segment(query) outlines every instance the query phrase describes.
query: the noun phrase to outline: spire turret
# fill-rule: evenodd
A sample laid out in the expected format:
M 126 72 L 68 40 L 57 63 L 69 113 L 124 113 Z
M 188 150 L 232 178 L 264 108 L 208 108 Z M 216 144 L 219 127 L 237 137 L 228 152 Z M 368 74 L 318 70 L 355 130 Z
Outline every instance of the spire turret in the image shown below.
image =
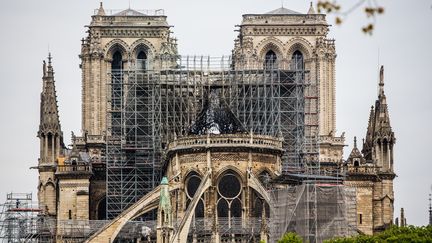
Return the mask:
M 314 3 L 310 2 L 310 7 L 307 13 L 308 14 L 316 14 L 314 7 L 313 9 L 313 4 Z
M 380 69 L 380 74 L 379 89 L 379 96 L 385 95 L 384 94 L 384 66 L 382 65 Z
M 375 163 L 385 172 L 393 172 L 393 145 L 395 142 L 394 134 L 390 125 L 390 119 L 384 88 L 384 67 L 381 66 L 379 75 L 378 98 L 375 102 L 375 107 L 371 107 L 366 137 L 362 151 L 367 161 Z
M 378 99 L 375 104 L 376 110 L 376 116 L 375 125 L 377 129 L 382 130 L 379 132 L 385 132 L 385 135 L 389 136 L 391 132 L 390 121 L 387 105 L 386 97 L 384 91 L 384 68 L 385 67 L 381 66 L 380 73 L 379 92 Z
M 354 140 L 354 146 L 348 158 L 348 162 L 354 163 L 356 160 L 358 163 L 357 165 L 365 163 L 365 160 L 362 154 L 359 150 L 357 146 L 357 138 L 355 135 Z
M 373 147 L 373 137 L 374 125 L 375 115 L 374 106 L 371 106 L 369 118 L 368 123 L 367 131 L 365 139 L 363 141 L 363 145 L 362 152 L 365 157 L 366 160 L 372 160 L 371 148 Z
M 105 15 L 105 12 L 103 6 L 103 2 L 100 2 L 100 6 L 98 10 L 97 15 L 101 16 Z
M 54 71 L 52 65 L 52 58 L 50 53 L 48 56 L 48 66 L 44 60 L 43 65 L 43 86 L 41 94 L 40 113 L 40 122 L 38 136 L 41 140 L 41 144 L 40 163 L 54 163 L 56 159 L 60 154 L 63 143 L 63 136 L 60 123 L 58 110 L 54 76 Z

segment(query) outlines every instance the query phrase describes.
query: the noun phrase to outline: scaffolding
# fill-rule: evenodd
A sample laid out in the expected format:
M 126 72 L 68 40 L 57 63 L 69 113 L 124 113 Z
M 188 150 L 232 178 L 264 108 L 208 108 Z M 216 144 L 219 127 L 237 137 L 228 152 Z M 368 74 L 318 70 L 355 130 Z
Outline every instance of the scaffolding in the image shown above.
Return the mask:
M 2 209 L 0 217 L 0 238 L 1 242 L 52 242 L 55 227 L 48 227 L 50 223 L 40 216 L 42 211 L 39 209 L 37 203 L 32 201 L 32 193 L 8 193 L 5 203 L 1 205 Z
M 309 158 L 317 158 L 317 106 L 310 105 L 310 97 L 317 96 L 316 86 L 311 85 L 308 72 L 303 69 L 304 64 L 294 63 L 303 60 L 279 61 L 275 60 L 257 61 L 249 60 L 233 61 L 230 56 L 218 58 L 199 56 L 163 56 L 152 60 L 139 60 L 128 65 L 127 69 L 114 69 L 108 74 L 107 81 L 108 96 L 106 162 L 107 176 L 107 218 L 112 219 L 158 185 L 161 179 L 164 152 L 168 143 L 176 137 L 186 135 L 189 127 L 193 124 L 195 117 L 201 109 L 204 98 L 210 88 L 219 88 L 228 104 L 247 130 L 255 134 L 269 135 L 283 138 L 285 151 L 282 164 L 283 172 L 306 173 Z
M 292 186 L 282 189 L 277 189 L 270 192 L 271 196 L 270 211 L 270 242 L 275 242 L 282 237 L 285 232 L 295 232 L 301 236 L 304 242 L 322 242 L 327 239 L 354 235 L 357 233 L 356 210 L 356 193 L 355 188 L 347 187 L 341 184 L 330 182 L 311 180 L 303 183 L 302 185 Z

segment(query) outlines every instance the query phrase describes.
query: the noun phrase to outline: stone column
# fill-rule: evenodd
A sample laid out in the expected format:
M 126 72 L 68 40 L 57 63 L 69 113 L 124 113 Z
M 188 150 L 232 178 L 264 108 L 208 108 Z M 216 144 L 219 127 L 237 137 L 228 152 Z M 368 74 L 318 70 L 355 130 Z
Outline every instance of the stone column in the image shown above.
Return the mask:
M 53 134 L 51 138 L 51 156 L 52 160 L 51 163 L 54 164 L 56 159 L 55 156 L 55 135 Z
M 56 137 L 56 157 L 59 157 L 60 153 L 60 138 L 58 134 Z
M 39 164 L 44 161 L 44 155 L 45 157 L 44 152 L 44 136 L 41 135 L 40 142 L 40 159 Z
M 389 147 L 390 145 L 388 142 L 386 146 L 387 150 L 387 161 L 386 161 L 388 165 L 387 170 L 391 170 L 391 156 Z
M 48 161 L 48 137 L 46 136 L 44 136 L 44 141 L 45 145 L 44 152 L 44 163 L 47 163 Z

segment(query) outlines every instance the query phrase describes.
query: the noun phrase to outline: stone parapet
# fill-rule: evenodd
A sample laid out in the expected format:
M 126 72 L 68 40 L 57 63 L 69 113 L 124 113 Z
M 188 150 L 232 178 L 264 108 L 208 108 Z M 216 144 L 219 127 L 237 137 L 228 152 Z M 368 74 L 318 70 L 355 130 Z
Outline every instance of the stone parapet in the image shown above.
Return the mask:
M 168 145 L 168 153 L 175 151 L 182 150 L 186 150 L 204 148 L 250 148 L 272 150 L 279 153 L 283 152 L 281 139 L 277 139 L 273 137 L 261 135 L 239 134 L 224 134 L 222 135 L 210 135 L 206 137 L 204 136 L 189 136 L 177 139 Z

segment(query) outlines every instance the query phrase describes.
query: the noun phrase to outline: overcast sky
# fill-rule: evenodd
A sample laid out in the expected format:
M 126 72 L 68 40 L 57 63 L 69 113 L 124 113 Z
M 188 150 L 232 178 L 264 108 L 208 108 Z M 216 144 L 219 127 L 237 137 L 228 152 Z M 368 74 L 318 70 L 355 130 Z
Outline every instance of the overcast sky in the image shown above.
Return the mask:
M 378 18 L 373 36 L 366 36 L 360 30 L 368 21 L 361 10 L 351 13 L 341 26 L 331 27 L 329 38 L 336 38 L 337 62 L 336 66 L 337 98 L 337 133 L 346 132 L 348 146 L 345 151 L 345 159 L 351 150 L 353 136 L 357 135 L 360 141 L 365 136 L 369 110 L 376 98 L 379 64 L 385 65 L 385 90 L 388 100 L 392 127 L 397 138 L 395 149 L 395 170 L 398 176 L 395 180 L 395 217 L 399 215 L 399 209 L 404 206 L 408 224 L 425 225 L 428 221 L 428 195 L 431 191 L 432 177 L 432 162 L 429 143 L 432 133 L 432 75 L 432 0 L 400 1 L 377 0 L 385 9 L 385 14 Z M 90 24 L 90 18 L 100 1 L 79 0 L 69 1 L 47 0 L 3 0 L 0 4 L 2 11 L 0 18 L 0 83 L 0 132 L 2 139 L 0 150 L 0 202 L 4 201 L 6 192 L 33 192 L 36 199 L 37 172 L 28 168 L 37 165 L 39 141 L 36 137 L 39 123 L 39 105 L 41 88 L 42 60 L 47 57 L 48 49 L 52 52 L 59 106 L 61 123 L 67 144 L 70 144 L 70 131 L 80 134 L 81 124 L 81 71 L 79 67 L 80 39 L 86 36 L 84 25 Z M 230 54 L 236 34 L 234 26 L 241 23 L 241 14 L 267 12 L 281 6 L 281 0 L 131 0 L 131 9 L 164 9 L 175 35 L 179 40 L 179 50 L 181 54 L 201 54 L 217 56 Z M 302 0 L 287 0 L 283 2 L 286 8 L 306 13 L 310 2 Z M 105 9 L 126 9 L 130 3 L 126 0 L 104 1 Z M 353 0 L 339 0 L 347 8 Z M 333 23 L 334 16 L 329 16 L 329 21 Z

